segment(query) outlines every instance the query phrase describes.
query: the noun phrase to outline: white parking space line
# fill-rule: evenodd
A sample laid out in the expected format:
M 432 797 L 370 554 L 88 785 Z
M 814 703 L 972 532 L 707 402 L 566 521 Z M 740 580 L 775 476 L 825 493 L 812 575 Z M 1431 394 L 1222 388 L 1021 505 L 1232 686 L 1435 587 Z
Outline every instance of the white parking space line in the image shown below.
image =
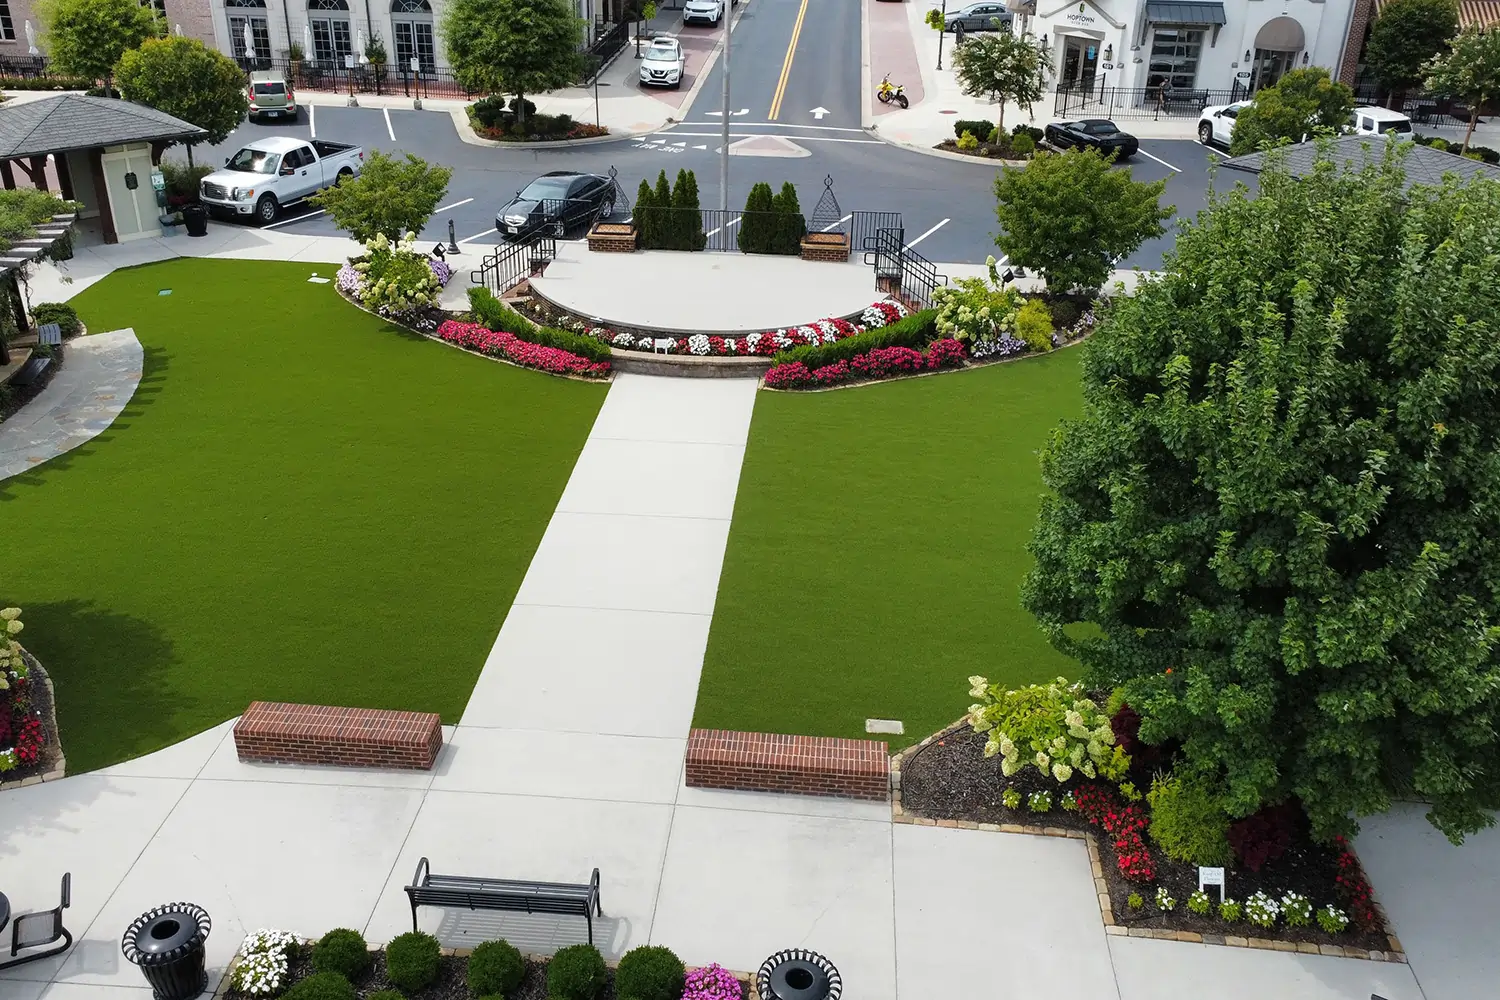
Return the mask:
M 733 127 L 767 127 L 848 132 L 862 132 L 866 130 L 856 128 L 813 125 L 802 125 L 778 122 L 756 122 L 734 121 Z M 680 122 L 676 126 L 711 126 L 720 124 L 716 122 Z
M 484 237 L 497 232 L 496 228 L 490 228 L 480 233 L 458 241 L 460 245 L 472 243 Z
M 726 229 L 732 228 L 740 223 L 741 219 L 737 218 L 724 225 L 706 233 L 705 232 L 705 237 L 710 237 Z
M 845 216 L 841 219 L 823 228 L 822 232 L 828 232 L 848 221 L 852 218 L 852 213 Z
M 308 117 L 310 132 L 310 138 L 316 139 L 316 124 L 315 120 L 316 104 L 310 104 L 308 107 Z
M 261 229 L 271 229 L 290 224 L 307 220 L 325 214 L 326 210 L 321 209 L 310 213 L 264 225 Z
M 910 249 L 918 244 L 934 233 L 948 223 L 951 219 L 945 218 L 915 239 L 906 244 L 906 248 Z
M 383 109 L 383 114 L 389 137 L 393 143 L 396 140 L 388 107 Z
M 1138 148 L 1137 152 L 1167 167 L 1174 172 L 1183 172 L 1178 168 L 1141 148 Z
M 465 205 L 474 201 L 474 198 L 469 198 L 453 203 L 452 204 L 440 207 L 434 210 L 434 214 L 446 211 Z
M 778 135 L 774 133 L 754 133 L 730 132 L 730 139 L 770 136 L 791 139 L 798 142 L 810 141 L 821 142 L 871 144 L 883 144 L 883 140 L 875 139 L 861 139 L 797 134 L 793 135 Z M 678 132 L 652 133 L 656 135 L 679 137 L 684 136 L 699 137 L 722 138 L 722 133 L 714 132 L 699 133 L 695 132 Z

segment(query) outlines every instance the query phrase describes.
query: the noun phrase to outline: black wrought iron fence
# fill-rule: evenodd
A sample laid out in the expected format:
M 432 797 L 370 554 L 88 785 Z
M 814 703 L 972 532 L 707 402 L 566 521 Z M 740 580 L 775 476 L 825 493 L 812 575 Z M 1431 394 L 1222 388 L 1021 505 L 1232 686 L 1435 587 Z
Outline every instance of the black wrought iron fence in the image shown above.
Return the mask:
M 45 78 L 51 75 L 46 57 L 40 56 L 0 56 L 0 76 L 31 79 L 38 78 Z
M 1206 106 L 1232 103 L 1247 96 L 1246 91 L 1238 86 L 1227 90 L 1167 88 L 1163 87 L 1130 88 L 1090 84 L 1057 88 L 1054 97 L 1054 114 L 1066 118 L 1092 117 L 1111 118 L 1196 118 Z
M 861 250 L 871 238 L 883 231 L 894 231 L 899 239 L 904 239 L 904 226 L 900 212 L 878 212 L 856 211 L 851 213 L 848 222 L 839 228 L 850 236 L 850 247 Z
M 278 70 L 294 90 L 363 94 L 396 95 L 411 97 L 473 97 L 474 93 L 466 89 L 449 70 L 432 67 L 422 67 L 416 72 L 411 71 L 409 63 L 399 66 L 393 63 L 357 65 L 351 69 L 334 60 L 306 59 L 295 61 L 284 58 L 265 60 L 241 60 L 241 65 L 248 70 Z
M 898 295 L 909 304 L 918 308 L 931 308 L 934 289 L 948 284 L 948 276 L 939 273 L 933 263 L 905 244 L 903 231 L 899 229 L 880 229 L 865 239 L 860 247 L 864 254 L 864 263 L 874 268 L 877 286 Z
M 472 283 L 486 288 L 497 297 L 508 291 L 526 277 L 540 269 L 546 262 L 556 259 L 558 242 L 552 234 L 539 232 L 519 242 L 502 243 L 483 258 L 480 269 L 471 272 Z
M 586 51 L 584 80 L 585 84 L 591 84 L 597 76 L 616 54 L 624 48 L 628 40 L 629 26 L 626 22 L 610 24 L 599 24 L 599 32 Z

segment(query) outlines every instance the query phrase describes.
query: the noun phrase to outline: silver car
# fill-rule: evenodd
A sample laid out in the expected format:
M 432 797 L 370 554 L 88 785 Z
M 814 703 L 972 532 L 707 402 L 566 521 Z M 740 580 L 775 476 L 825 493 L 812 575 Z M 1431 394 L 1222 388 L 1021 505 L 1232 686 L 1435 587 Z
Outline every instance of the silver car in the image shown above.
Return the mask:
M 1011 21 L 1013 16 L 1004 3 L 992 2 L 973 3 L 958 10 L 950 11 L 945 16 L 945 31 L 954 32 L 961 24 L 965 31 L 1002 30 L 1011 31 Z

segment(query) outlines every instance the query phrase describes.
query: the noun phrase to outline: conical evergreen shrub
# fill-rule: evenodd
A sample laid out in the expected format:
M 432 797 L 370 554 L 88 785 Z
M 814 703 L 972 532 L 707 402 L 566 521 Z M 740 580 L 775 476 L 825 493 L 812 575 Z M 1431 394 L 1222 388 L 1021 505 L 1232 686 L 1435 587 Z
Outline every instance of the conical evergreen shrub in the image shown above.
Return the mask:
M 670 185 L 664 170 L 660 170 L 652 196 L 653 204 L 656 208 L 657 220 L 654 226 L 655 238 L 649 249 L 675 249 L 675 235 L 678 213 L 674 211 Z
M 769 183 L 761 182 L 754 185 L 748 195 L 741 224 L 737 236 L 737 246 L 744 253 L 771 253 L 776 231 L 775 198 Z
M 642 179 L 637 194 L 633 217 L 637 235 L 637 245 L 642 249 L 650 249 L 653 245 L 655 214 L 652 187 L 646 179 Z
M 774 197 L 775 221 L 775 232 L 770 252 L 785 255 L 796 255 L 800 253 L 800 245 L 802 238 L 806 233 L 806 223 L 801 211 L 795 187 L 791 182 L 784 182 L 780 192 Z
M 695 175 L 692 171 L 680 169 L 673 190 L 672 201 L 674 210 L 673 249 L 692 251 L 702 250 L 706 244 Z

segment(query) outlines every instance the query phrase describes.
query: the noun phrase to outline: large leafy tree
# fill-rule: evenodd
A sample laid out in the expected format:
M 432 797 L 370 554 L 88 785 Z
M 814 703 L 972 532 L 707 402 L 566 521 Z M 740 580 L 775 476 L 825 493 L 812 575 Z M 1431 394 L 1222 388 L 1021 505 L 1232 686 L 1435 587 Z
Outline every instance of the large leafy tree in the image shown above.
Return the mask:
M 567 86 L 578 80 L 583 62 L 578 49 L 583 27 L 567 0 L 451 0 L 443 16 L 442 29 L 450 63 L 458 80 L 475 92 L 515 94 L 519 97 Z M 525 101 L 516 103 L 518 120 L 525 120 Z
M 137 0 L 47 0 L 36 8 L 44 29 L 43 38 L 52 68 L 61 73 L 103 82 L 108 93 L 114 68 L 124 54 L 162 31 L 151 6 L 142 6 Z
M 1007 168 L 996 177 L 997 216 L 1001 229 L 994 242 L 1013 263 L 1042 272 L 1050 289 L 1065 293 L 1074 287 L 1096 290 L 1108 279 L 1114 261 L 1138 248 L 1146 239 L 1161 235 L 1173 209 L 1159 204 L 1166 181 L 1135 182 L 1129 169 L 1116 169 L 1095 150 L 1071 150 L 1062 154 L 1039 152 L 1023 169 Z
M 445 195 L 452 171 L 449 167 L 432 165 L 411 153 L 401 160 L 376 151 L 368 153 L 360 175 L 328 188 L 308 200 L 311 204 L 326 210 L 336 225 L 363 243 L 382 233 L 395 242 L 410 231 L 419 234 Z
M 1274 86 L 1258 91 L 1251 105 L 1241 110 L 1231 134 L 1231 154 L 1240 155 L 1283 142 L 1297 142 L 1310 135 L 1338 129 L 1348 124 L 1354 105 L 1354 94 L 1347 85 L 1332 80 L 1327 70 L 1320 67 L 1288 71 Z
M 1462 150 L 1466 152 L 1479 116 L 1480 107 L 1500 99 L 1500 28 L 1487 31 L 1471 30 L 1463 32 L 1454 40 L 1450 51 L 1435 58 L 1427 67 L 1426 87 L 1434 93 L 1463 100 L 1470 106 L 1470 115 Z
M 1418 86 L 1422 81 L 1427 63 L 1445 50 L 1458 29 L 1457 6 L 1455 0 L 1391 0 L 1382 7 L 1371 29 L 1364 53 L 1365 64 L 1385 90 L 1398 94 Z
M 997 128 L 1003 133 L 1006 102 L 1013 102 L 1028 109 L 1043 97 L 1047 62 L 1044 51 L 1033 37 L 1002 30 L 984 34 L 956 47 L 951 58 L 956 77 L 965 95 L 976 98 L 987 98 L 998 102 Z
M 196 40 L 179 36 L 146 40 L 139 48 L 126 51 L 114 71 L 123 98 L 151 106 L 204 129 L 207 135 L 187 144 L 188 162 L 192 166 L 192 150 L 197 141 L 219 144 L 243 121 L 247 110 L 244 73 L 233 60 Z
M 1238 817 L 1296 795 L 1321 835 L 1351 832 L 1357 816 L 1382 812 L 1401 793 L 1429 801 L 1429 819 L 1453 840 L 1491 823 L 1500 790 L 1500 286 L 1493 278 L 1500 231 L 1500 182 L 1404 190 L 1399 144 L 1388 144 L 1382 162 L 1342 173 L 1323 153 L 1313 175 L 1294 179 L 1272 159 L 1253 198 L 1241 186 L 1185 226 L 1161 276 L 1114 305 L 1082 356 L 1085 415 L 1056 429 L 1041 458 L 1048 487 L 1031 548 L 1037 560 L 1022 595 L 1058 647 L 1081 660 L 1093 684 L 1123 687 L 1149 744 L 1179 739 L 1189 762 L 1222 782 L 1227 810 Z

